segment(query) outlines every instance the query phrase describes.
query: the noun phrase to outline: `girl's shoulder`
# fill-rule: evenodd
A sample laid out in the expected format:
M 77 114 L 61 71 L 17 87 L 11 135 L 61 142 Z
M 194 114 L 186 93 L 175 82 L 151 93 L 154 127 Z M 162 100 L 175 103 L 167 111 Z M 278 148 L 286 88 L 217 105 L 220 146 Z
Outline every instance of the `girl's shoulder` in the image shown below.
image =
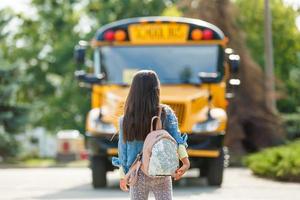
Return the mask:
M 165 104 L 160 104 L 162 107 L 164 111 L 169 112 L 175 112 L 173 110 L 169 105 Z
M 161 104 L 161 105 L 163 109 L 163 110 L 162 114 L 166 116 L 168 118 L 176 117 L 174 110 L 168 105 L 164 104 Z

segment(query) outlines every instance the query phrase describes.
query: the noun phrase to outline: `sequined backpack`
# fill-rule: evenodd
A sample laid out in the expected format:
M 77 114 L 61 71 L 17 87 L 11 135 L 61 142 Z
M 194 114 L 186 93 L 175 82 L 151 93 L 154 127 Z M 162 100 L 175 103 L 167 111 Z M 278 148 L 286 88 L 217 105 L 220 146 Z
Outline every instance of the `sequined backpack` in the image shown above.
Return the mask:
M 129 185 L 134 185 L 137 179 L 137 175 L 139 168 L 147 175 L 151 177 L 170 176 L 174 175 L 179 165 L 179 160 L 178 156 L 177 151 L 178 146 L 176 141 L 166 130 L 162 129 L 161 112 L 162 114 L 162 106 L 159 107 L 159 112 L 157 116 L 152 117 L 151 121 L 151 125 L 150 132 L 145 139 L 142 152 L 138 154 L 136 159 L 132 165 L 128 172 L 125 176 L 125 179 Z M 154 131 L 153 124 L 156 119 L 156 127 Z

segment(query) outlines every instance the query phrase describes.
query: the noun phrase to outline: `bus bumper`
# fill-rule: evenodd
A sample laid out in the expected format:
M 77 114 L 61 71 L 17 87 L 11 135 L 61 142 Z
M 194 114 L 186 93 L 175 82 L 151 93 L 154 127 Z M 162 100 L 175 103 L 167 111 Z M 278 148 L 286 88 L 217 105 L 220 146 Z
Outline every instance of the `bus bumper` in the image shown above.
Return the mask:
M 199 133 L 201 134 L 189 134 L 188 137 L 188 149 L 187 149 L 189 157 L 201 157 L 214 158 L 219 156 L 220 154 L 220 149 L 222 149 L 224 144 L 224 133 L 211 133 L 203 134 Z
M 114 156 L 118 155 L 118 150 L 117 152 L 118 144 L 118 135 L 116 135 L 112 138 L 113 135 L 109 134 L 109 135 L 104 134 L 94 135 L 88 133 L 87 132 L 85 136 L 86 142 L 86 148 L 88 149 L 89 155 L 90 156 Z
M 223 147 L 224 135 L 223 133 L 211 133 L 209 134 L 188 134 L 188 148 L 187 150 L 189 157 L 203 157 L 212 158 L 220 156 L 220 149 Z M 118 156 L 118 134 L 111 140 L 112 135 L 93 135 L 86 133 L 86 145 L 90 155 L 109 156 Z

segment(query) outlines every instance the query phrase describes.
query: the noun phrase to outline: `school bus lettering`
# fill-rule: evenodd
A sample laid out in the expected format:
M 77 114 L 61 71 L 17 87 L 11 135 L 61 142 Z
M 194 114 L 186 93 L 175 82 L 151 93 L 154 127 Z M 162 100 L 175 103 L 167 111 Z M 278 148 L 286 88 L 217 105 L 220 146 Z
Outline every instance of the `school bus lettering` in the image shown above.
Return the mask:
M 144 43 L 183 43 L 187 40 L 188 32 L 188 26 L 184 24 L 160 24 L 162 23 L 157 24 L 153 23 L 155 24 L 138 24 L 130 25 L 129 28 L 129 32 L 131 41 L 133 44 Z

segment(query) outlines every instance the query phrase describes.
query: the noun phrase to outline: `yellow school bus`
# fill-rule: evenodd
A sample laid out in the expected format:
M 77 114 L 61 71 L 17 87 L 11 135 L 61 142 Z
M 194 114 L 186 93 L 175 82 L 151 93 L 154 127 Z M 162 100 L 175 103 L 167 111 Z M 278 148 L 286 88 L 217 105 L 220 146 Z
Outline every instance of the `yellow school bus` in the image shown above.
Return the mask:
M 118 131 L 118 118 L 122 115 L 124 104 L 133 76 L 138 70 L 147 69 L 154 70 L 158 75 L 161 82 L 161 102 L 172 107 L 178 118 L 179 126 L 182 133 L 188 133 L 188 152 L 191 162 L 191 167 L 200 169 L 200 176 L 206 177 L 210 185 L 221 185 L 223 174 L 225 156 L 223 142 L 227 121 L 226 107 L 227 103 L 226 97 L 229 79 L 233 73 L 237 71 L 239 62 L 239 56 L 234 54 L 232 49 L 226 49 L 228 40 L 220 29 L 214 25 L 201 20 L 177 17 L 140 17 L 117 21 L 101 27 L 96 33 L 94 38 L 89 42 L 80 41 L 75 48 L 75 58 L 79 69 L 74 74 L 82 85 L 86 85 L 91 88 L 91 107 L 86 120 L 86 145 L 88 149 L 92 174 L 92 182 L 94 187 L 106 187 L 106 174 L 115 168 L 111 165 L 112 156 L 117 156 L 117 149 L 118 137 L 111 138 Z M 85 55 L 88 47 L 93 50 L 93 70 L 80 69 L 86 62 Z

